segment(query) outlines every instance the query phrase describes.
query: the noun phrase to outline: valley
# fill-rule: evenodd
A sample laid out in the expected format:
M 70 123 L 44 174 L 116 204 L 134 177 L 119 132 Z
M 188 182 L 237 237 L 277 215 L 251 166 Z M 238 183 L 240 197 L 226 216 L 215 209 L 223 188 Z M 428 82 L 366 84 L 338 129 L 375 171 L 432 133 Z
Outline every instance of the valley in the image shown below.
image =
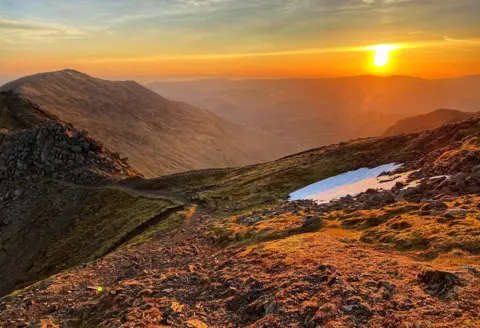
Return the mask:
M 147 87 L 169 98 L 190 103 L 200 108 L 206 109 L 233 122 L 255 127 L 308 149 L 363 137 L 372 137 L 383 134 L 387 129 L 401 119 L 426 113 L 442 108 L 451 108 L 467 112 L 478 111 L 480 107 L 480 99 L 476 91 L 480 79 L 479 75 L 448 79 L 425 79 L 406 76 L 359 76 L 335 78 L 250 79 L 240 80 L 211 79 L 195 81 L 174 81 L 149 83 Z M 401 132 L 418 132 L 425 128 L 441 126 L 429 123 L 416 129 L 399 130 Z M 452 122 L 444 120 L 443 124 Z

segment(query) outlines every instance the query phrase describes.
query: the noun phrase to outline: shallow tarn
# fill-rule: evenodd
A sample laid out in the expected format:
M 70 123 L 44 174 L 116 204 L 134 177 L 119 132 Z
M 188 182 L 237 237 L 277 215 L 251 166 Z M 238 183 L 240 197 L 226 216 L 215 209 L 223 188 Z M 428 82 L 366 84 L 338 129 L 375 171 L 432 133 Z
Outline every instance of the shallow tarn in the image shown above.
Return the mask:
M 312 184 L 298 190 L 290 194 L 290 200 L 313 200 L 319 203 L 327 203 L 334 199 L 338 199 L 347 195 L 354 196 L 369 189 L 383 189 L 387 190 L 393 187 L 395 183 L 400 181 L 404 182 L 410 172 L 400 174 L 393 176 L 378 177 L 382 172 L 390 172 L 402 166 L 402 164 L 391 163 L 372 168 L 363 168 L 353 171 L 349 171 L 336 176 L 331 177 Z

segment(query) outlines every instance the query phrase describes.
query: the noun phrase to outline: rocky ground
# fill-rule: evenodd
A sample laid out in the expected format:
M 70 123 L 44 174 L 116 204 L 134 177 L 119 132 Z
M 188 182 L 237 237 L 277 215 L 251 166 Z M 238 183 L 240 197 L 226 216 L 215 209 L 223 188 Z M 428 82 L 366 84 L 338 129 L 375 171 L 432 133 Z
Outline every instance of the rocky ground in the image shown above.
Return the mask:
M 170 232 L 153 233 L 154 238 L 127 246 L 99 260 L 52 277 L 2 299 L 0 317 L 7 327 L 326 327 L 478 327 L 480 323 L 478 311 L 480 290 L 480 211 L 475 178 L 476 167 L 449 177 L 429 178 L 416 171 L 411 174 L 410 180 L 417 181 L 415 188 L 399 184 L 388 191 L 369 190 L 355 197 L 347 197 L 321 205 L 308 201 L 289 202 L 219 219 L 198 211 L 195 206 L 185 213 L 183 226 Z
M 477 327 L 480 322 L 478 313 L 480 286 L 479 256 L 459 250 L 445 251 L 433 261 L 418 258 L 417 249 L 399 250 L 386 243 L 363 242 L 362 238 L 369 229 L 344 227 L 345 219 L 331 211 L 310 203 L 298 202 L 232 218 L 230 222 L 256 228 L 264 220 L 262 228 L 290 232 L 261 240 L 215 239 L 212 235 L 212 230 L 219 232 L 219 222 L 205 215 L 186 213 L 183 228 L 167 233 L 160 233 L 152 240 L 126 247 L 102 259 L 60 274 L 3 298 L 0 304 L 0 319 L 7 327 L 279 327 Z M 480 224 L 467 218 L 470 229 Z M 479 212 L 476 207 L 471 209 L 472 214 Z M 397 206 L 405 208 L 401 201 Z
M 480 120 L 473 119 L 422 133 L 389 138 L 361 140 L 311 151 L 266 164 L 236 169 L 198 171 L 151 180 L 131 179 L 116 186 L 147 195 L 167 195 L 183 198 L 185 205 L 133 196 L 121 190 L 96 190 L 93 200 L 82 201 L 82 216 L 75 220 L 66 236 L 37 257 L 32 268 L 41 268 L 46 278 L 0 299 L 0 322 L 2 327 L 337 327 L 480 327 L 480 281 Z M 408 180 L 388 190 L 371 190 L 324 204 L 317 204 L 310 201 L 285 202 L 285 195 L 299 187 L 343 171 L 395 161 L 406 163 L 402 168 L 383 177 L 387 180 L 408 171 Z M 18 210 L 22 201 L 33 198 L 34 189 L 25 188 L 25 192 L 3 201 Z M 47 197 L 69 192 L 77 200 L 74 181 L 67 181 Z M 19 180 L 14 176 L 1 184 L 13 191 Z M 66 144 L 78 142 L 78 137 L 66 132 Z M 83 260 L 76 263 L 70 253 Z M 59 262 L 69 265 L 63 271 Z M 42 227 L 50 221 L 38 221 Z M 29 169 L 38 171 L 34 163 Z

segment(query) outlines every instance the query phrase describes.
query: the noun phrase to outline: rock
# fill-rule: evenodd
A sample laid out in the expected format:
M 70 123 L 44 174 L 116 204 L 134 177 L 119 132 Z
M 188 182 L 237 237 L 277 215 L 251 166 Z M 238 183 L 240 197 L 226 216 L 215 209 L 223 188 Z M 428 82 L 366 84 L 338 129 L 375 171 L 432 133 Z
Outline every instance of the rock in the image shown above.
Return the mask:
M 478 166 L 474 166 L 472 169 L 472 173 L 480 173 L 480 165 L 476 165 Z
M 405 184 L 401 182 L 396 182 L 394 186 L 397 190 L 399 190 L 405 187 Z
M 472 266 L 464 266 L 463 268 L 468 271 L 472 273 L 474 275 L 478 277 L 480 277 L 480 270 Z
M 357 316 L 368 317 L 372 316 L 373 312 L 367 304 L 363 303 L 362 299 L 359 297 L 355 297 L 355 296 L 350 298 L 345 302 L 348 304 L 341 306 L 341 310 L 345 313 Z
M 265 307 L 265 314 L 267 315 L 276 313 L 278 309 L 278 305 L 276 301 L 274 300 L 266 306 Z
M 451 218 L 463 217 L 466 216 L 467 212 L 467 210 L 463 209 L 452 209 L 445 211 L 443 214 L 444 217 Z
M 311 230 L 318 229 L 321 225 L 321 221 L 319 217 L 317 216 L 307 216 L 303 218 L 302 228 L 304 229 Z
M 453 176 L 452 176 L 450 180 L 453 182 L 457 183 L 461 181 L 464 181 L 467 177 L 467 175 L 465 173 L 461 172 L 459 173 L 458 173 Z
M 454 273 L 445 271 L 433 270 L 426 270 L 418 275 L 418 281 L 424 286 L 424 290 L 429 294 L 433 296 L 441 297 L 442 298 L 447 296 L 454 292 L 462 283 L 461 279 Z
M 384 191 L 380 193 L 381 198 L 383 202 L 388 203 L 394 203 L 395 201 L 395 197 L 391 193 L 387 191 Z
M 402 198 L 406 197 L 405 198 L 413 196 L 418 194 L 417 189 L 414 187 L 409 187 L 405 189 L 401 189 L 399 192 L 399 197 Z
M 21 197 L 23 195 L 24 191 L 23 189 L 18 189 L 14 191 L 15 198 L 16 197 Z
M 188 328 L 208 328 L 208 325 L 201 321 L 197 319 L 192 319 L 185 322 L 185 324 L 181 327 Z
M 264 217 L 256 215 L 252 215 L 254 216 L 244 216 L 237 218 L 236 222 L 241 224 L 248 225 L 253 225 L 258 222 L 264 220 Z
M 399 221 L 401 222 L 396 222 L 391 224 L 390 226 L 392 229 L 399 230 L 403 230 L 407 229 L 411 227 L 411 224 L 405 221 Z
M 82 146 L 82 149 L 84 153 L 88 153 L 88 152 L 90 149 L 90 144 L 88 142 L 84 142 Z
M 411 180 L 417 180 L 422 178 L 423 177 L 423 173 L 418 170 L 413 172 L 409 175 L 408 179 L 409 178 Z
M 324 272 L 335 273 L 337 268 L 332 265 L 326 264 L 321 264 L 318 266 L 318 270 Z
M 119 160 L 108 150 L 100 149 L 99 144 L 92 140 L 81 137 L 84 133 L 76 131 L 73 127 L 57 122 L 50 122 L 44 125 L 25 130 L 21 130 L 7 135 L 9 140 L 3 140 L 7 137 L 2 137 L 2 143 L 0 143 L 0 179 L 5 178 L 9 179 L 18 177 L 45 176 L 52 176 L 60 171 L 65 172 L 65 176 L 76 177 L 83 176 L 80 171 L 84 173 L 92 169 L 99 178 L 115 176 L 119 173 L 124 176 L 129 176 L 130 168 L 128 164 Z M 100 153 L 93 152 L 92 144 L 96 145 Z M 88 153 L 92 158 L 85 159 L 84 154 Z M 110 168 L 114 168 L 113 172 Z
M 395 291 L 396 287 L 396 286 L 388 282 L 380 281 L 377 285 L 378 288 L 382 290 L 382 298 L 387 300 L 391 298 Z
M 355 201 L 354 197 L 351 195 L 347 195 L 345 196 L 340 198 L 339 201 L 346 204 L 353 204 Z
M 71 149 L 74 153 L 82 153 L 83 150 L 82 147 L 78 146 L 72 146 Z
M 448 207 L 446 204 L 439 200 L 433 200 L 421 207 L 422 212 L 423 211 L 428 210 L 444 210 L 448 208 Z

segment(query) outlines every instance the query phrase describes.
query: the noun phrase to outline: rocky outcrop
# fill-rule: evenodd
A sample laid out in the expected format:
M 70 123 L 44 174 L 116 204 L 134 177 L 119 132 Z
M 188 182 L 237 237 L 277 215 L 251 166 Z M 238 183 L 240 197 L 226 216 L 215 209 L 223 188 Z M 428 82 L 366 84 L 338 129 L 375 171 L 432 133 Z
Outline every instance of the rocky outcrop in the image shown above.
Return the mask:
M 126 159 L 121 159 L 119 155 L 109 151 L 96 141 L 88 138 L 87 131 L 77 131 L 71 126 L 58 122 L 53 121 L 35 128 L 12 133 L 6 130 L 0 131 L 0 179 L 12 179 L 21 177 L 44 176 L 55 178 L 62 178 L 91 181 L 133 176 L 138 174 L 132 171 Z

